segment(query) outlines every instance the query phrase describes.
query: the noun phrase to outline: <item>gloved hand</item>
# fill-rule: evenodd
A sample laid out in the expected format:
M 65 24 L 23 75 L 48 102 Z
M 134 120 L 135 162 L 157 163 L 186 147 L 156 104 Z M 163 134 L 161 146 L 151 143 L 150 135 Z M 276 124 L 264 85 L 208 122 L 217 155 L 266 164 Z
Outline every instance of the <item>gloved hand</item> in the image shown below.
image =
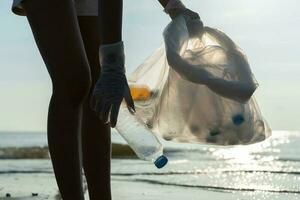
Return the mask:
M 177 16 L 182 15 L 183 15 L 187 22 L 187 27 L 191 37 L 197 36 L 203 29 L 203 23 L 200 18 L 199 14 L 185 7 L 183 3 L 179 0 L 169 0 L 169 1 L 164 10 L 172 19 L 172 20 L 176 18 Z
M 179 0 L 169 0 L 169 1 L 164 10 L 172 19 L 176 18 L 178 15 L 182 14 L 189 19 L 193 20 L 194 19 L 200 19 L 200 18 L 199 14 L 185 7 L 183 3 Z
M 199 14 L 187 8 L 181 13 L 186 17 L 187 17 L 191 20 L 194 20 L 199 19 L 200 21 L 200 17 Z
M 125 66 L 124 68 L 125 61 L 123 42 L 113 44 L 103 45 L 99 48 L 100 57 L 101 73 L 99 78 L 95 86 L 91 99 L 91 107 L 97 114 L 100 119 L 105 123 L 110 123 L 111 127 L 115 127 L 117 123 L 117 119 L 121 103 L 124 98 L 128 108 L 129 112 L 135 112 L 134 104 L 127 81 L 125 74 Z

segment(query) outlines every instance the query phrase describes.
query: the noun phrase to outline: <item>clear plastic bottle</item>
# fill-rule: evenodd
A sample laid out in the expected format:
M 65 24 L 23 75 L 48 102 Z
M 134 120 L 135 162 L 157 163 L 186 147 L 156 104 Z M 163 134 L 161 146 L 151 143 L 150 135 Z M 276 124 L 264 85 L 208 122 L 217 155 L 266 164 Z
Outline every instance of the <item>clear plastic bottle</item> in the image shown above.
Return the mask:
M 140 159 L 146 160 L 154 163 L 157 168 L 162 168 L 167 164 L 168 160 L 163 154 L 163 147 L 158 139 L 146 126 L 141 119 L 135 116 L 135 114 L 129 112 L 126 106 L 122 103 L 119 111 L 118 120 L 116 125 L 116 129 L 129 145 Z

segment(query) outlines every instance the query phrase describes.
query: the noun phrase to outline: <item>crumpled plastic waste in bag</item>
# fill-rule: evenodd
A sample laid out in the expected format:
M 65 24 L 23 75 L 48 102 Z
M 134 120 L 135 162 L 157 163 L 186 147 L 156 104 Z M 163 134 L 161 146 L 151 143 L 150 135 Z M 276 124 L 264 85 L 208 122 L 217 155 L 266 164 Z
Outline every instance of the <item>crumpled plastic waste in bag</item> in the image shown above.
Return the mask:
M 133 72 L 129 78 L 129 82 L 131 86 L 131 92 L 135 101 L 137 114 L 142 120 L 153 132 L 167 140 L 191 143 L 208 143 L 220 145 L 229 145 L 250 144 L 262 141 L 271 135 L 271 130 L 261 113 L 253 95 L 258 85 L 252 73 L 246 57 L 240 48 L 225 34 L 218 30 L 209 27 L 199 28 L 198 20 L 189 21 L 182 16 L 178 16 L 164 29 L 164 44 L 160 47 Z

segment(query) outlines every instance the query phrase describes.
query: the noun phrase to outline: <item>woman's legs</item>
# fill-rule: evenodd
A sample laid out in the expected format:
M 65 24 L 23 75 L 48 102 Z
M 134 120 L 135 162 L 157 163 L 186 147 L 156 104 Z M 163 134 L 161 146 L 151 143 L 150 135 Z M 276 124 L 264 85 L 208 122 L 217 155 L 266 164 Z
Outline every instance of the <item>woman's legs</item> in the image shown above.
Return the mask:
M 90 89 L 91 84 L 91 80 L 89 67 L 78 25 L 76 14 L 72 0 L 67 0 L 63 1 L 59 0 L 26 0 L 23 4 L 27 14 L 28 19 L 37 44 L 45 63 L 53 83 L 53 92 L 49 106 L 48 121 L 48 128 L 47 126 L 49 148 L 52 162 L 58 186 L 63 199 L 66 200 L 80 200 L 84 199 L 83 195 L 81 169 L 79 151 L 82 109 L 82 105 Z
M 110 133 L 110 126 L 100 121 L 95 112 L 91 110 L 89 103 L 89 99 L 85 100 L 83 110 L 82 133 L 82 141 L 83 163 L 85 174 L 87 180 L 89 193 L 91 200 L 111 200 L 110 177 L 110 152 L 111 148 Z M 89 97 L 95 84 L 98 79 L 100 72 L 99 54 L 100 38 L 100 34 L 99 17 L 93 16 L 82 16 L 78 18 L 80 28 L 90 66 L 92 78 L 92 85 Z

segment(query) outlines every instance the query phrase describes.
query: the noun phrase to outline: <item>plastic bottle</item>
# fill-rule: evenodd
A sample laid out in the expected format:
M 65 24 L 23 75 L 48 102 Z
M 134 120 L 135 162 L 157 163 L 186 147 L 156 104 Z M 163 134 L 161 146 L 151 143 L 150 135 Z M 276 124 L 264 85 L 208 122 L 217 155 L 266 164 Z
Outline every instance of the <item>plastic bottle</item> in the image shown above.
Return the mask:
M 126 106 L 122 102 L 119 112 L 118 120 L 116 125 L 116 129 L 129 145 L 140 159 L 146 160 L 154 163 L 157 168 L 162 168 L 167 164 L 168 160 L 163 154 L 163 147 L 158 139 L 146 126 L 138 117 L 136 117 L 134 113 L 129 112 Z

